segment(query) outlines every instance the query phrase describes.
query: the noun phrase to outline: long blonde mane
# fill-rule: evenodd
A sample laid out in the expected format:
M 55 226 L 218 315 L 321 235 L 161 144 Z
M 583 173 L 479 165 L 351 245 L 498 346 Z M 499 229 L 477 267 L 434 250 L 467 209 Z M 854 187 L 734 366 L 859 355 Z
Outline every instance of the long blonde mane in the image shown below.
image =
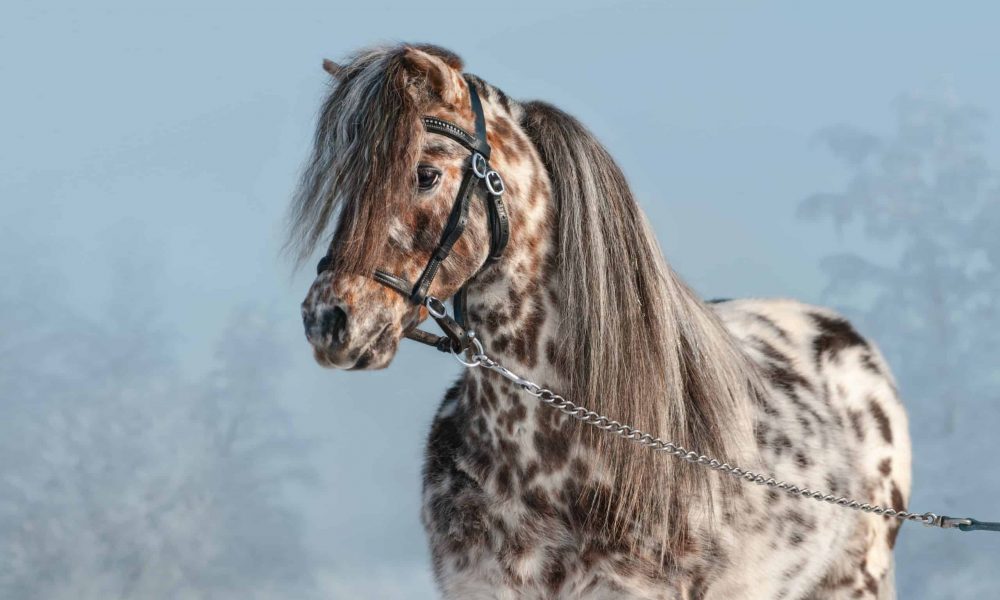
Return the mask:
M 751 408 L 754 397 L 763 389 L 757 372 L 712 311 L 682 282 L 664 260 L 657 243 L 619 167 L 592 134 L 574 118 L 547 103 L 525 103 L 522 124 L 541 155 L 552 184 L 558 215 L 558 268 L 562 307 L 561 333 L 570 380 L 566 396 L 605 415 L 691 449 L 732 461 L 753 461 Z M 636 522 L 666 529 L 668 539 L 680 544 L 685 535 L 686 505 L 713 500 L 707 475 L 675 460 L 596 431 L 593 441 L 612 466 L 616 496 L 610 510 L 616 531 L 625 536 Z

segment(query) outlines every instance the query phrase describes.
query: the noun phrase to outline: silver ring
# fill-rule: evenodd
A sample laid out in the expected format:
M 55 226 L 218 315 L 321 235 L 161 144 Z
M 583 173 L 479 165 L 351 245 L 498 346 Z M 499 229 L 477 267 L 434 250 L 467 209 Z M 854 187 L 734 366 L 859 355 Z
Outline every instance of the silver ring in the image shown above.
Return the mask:
M 474 174 L 481 179 L 485 178 L 488 173 L 488 164 L 486 158 L 481 154 L 475 151 L 471 158 L 471 164 Z
M 461 353 L 463 351 L 456 352 L 453 346 L 450 349 L 452 356 L 461 364 L 470 368 L 481 366 L 481 361 L 479 356 L 484 354 L 484 348 L 480 341 L 476 337 L 472 337 L 472 342 L 476 349 L 476 355 L 473 357 L 473 361 L 466 361 Z
M 505 185 L 499 173 L 494 170 L 490 170 L 485 177 L 486 186 L 492 194 L 498 196 L 503 194 L 505 190 Z
M 443 302 L 435 297 L 431 296 L 426 296 L 424 303 L 429 313 L 436 318 L 444 318 L 447 314 L 446 308 Z

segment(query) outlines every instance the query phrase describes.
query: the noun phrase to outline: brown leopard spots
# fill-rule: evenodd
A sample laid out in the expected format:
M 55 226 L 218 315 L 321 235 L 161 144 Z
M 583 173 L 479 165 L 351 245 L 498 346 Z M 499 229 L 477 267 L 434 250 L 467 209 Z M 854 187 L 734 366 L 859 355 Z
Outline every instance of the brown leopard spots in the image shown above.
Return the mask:
M 558 366 L 560 363 L 558 359 L 558 350 L 554 339 L 550 338 L 546 340 L 545 349 L 546 360 L 550 366 Z
M 494 478 L 495 488 L 498 494 L 502 497 L 508 497 L 512 494 L 513 482 L 510 465 L 500 465 L 497 469 Z
M 758 404 L 767 416 L 772 417 L 777 417 L 781 415 L 780 411 L 773 404 L 762 397 L 757 400 Z
M 863 589 L 872 595 L 877 597 L 879 589 L 878 581 L 874 577 L 868 569 L 867 564 L 867 559 L 862 561 L 861 569 L 861 573 L 863 581 Z M 856 593 L 857 597 L 861 597 L 861 595 Z M 858 590 L 858 592 L 862 592 L 862 590 Z
M 826 491 L 835 495 L 839 495 L 847 491 L 847 484 L 840 478 L 832 474 L 827 474 L 825 479 L 826 485 Z
M 877 376 L 883 376 L 882 370 L 876 362 L 871 353 L 865 352 L 860 358 L 860 362 L 863 368 L 869 372 Z
M 564 435 L 548 435 L 542 432 L 536 432 L 534 436 L 534 444 L 535 448 L 542 460 L 542 468 L 547 471 L 552 471 L 561 467 L 566 463 L 569 454 L 570 446 L 568 436 Z
M 813 341 L 814 361 L 819 364 L 823 356 L 828 356 L 832 359 L 836 359 L 842 350 L 853 347 L 867 347 L 867 343 L 846 320 L 812 312 L 810 316 L 820 333 Z
M 891 504 L 892 508 L 898 511 L 905 510 L 905 503 L 901 492 L 897 484 L 894 481 L 892 485 L 891 496 Z
M 773 438 L 772 446 L 775 451 L 775 455 L 780 456 L 785 451 L 789 451 L 793 448 L 791 439 L 783 433 L 780 433 Z
M 489 333 L 496 333 L 500 328 L 509 324 L 511 320 L 507 312 L 500 307 L 492 308 L 487 312 L 483 323 L 485 330 Z
M 500 413 L 497 419 L 497 425 L 508 434 L 513 434 L 517 424 L 521 423 L 526 419 L 527 413 L 527 407 L 516 397 L 511 398 L 514 406 Z
M 852 575 L 835 576 L 831 574 L 827 574 L 820 582 L 817 588 L 818 591 L 827 592 L 832 592 L 853 586 L 855 580 Z M 825 594 L 823 595 L 810 595 L 806 600 L 825 600 L 828 596 Z
M 897 483 L 893 480 L 891 488 L 890 501 L 890 507 L 897 511 L 902 511 L 906 510 L 905 501 Z M 899 520 L 893 519 L 889 524 L 887 534 L 887 544 L 890 549 L 894 548 L 899 530 L 902 524 Z
M 522 502 L 525 508 L 537 515 L 552 515 L 554 508 L 546 493 L 536 487 L 532 487 L 524 492 L 522 496 Z
M 767 434 L 768 430 L 767 426 L 762 423 L 758 423 L 755 428 L 755 438 L 758 446 L 763 447 L 768 446 Z
M 567 574 L 567 568 L 563 561 L 559 556 L 550 560 L 544 568 L 542 578 L 545 586 L 551 594 L 557 594 L 565 581 Z
M 879 466 L 879 472 L 884 476 L 889 476 L 891 473 L 891 459 L 887 458 L 880 461 Z
M 769 380 L 775 385 L 790 395 L 797 394 L 797 388 L 801 388 L 807 391 L 812 391 L 812 385 L 805 377 L 785 364 L 780 364 L 772 363 L 767 370 L 766 374 Z
M 849 410 L 848 414 L 852 429 L 858 441 L 861 442 L 865 440 L 865 432 L 862 419 L 863 419 L 863 415 L 860 411 L 853 410 Z
M 691 585 L 687 595 L 687 600 L 700 600 L 704 599 L 707 592 L 708 583 L 707 578 L 704 573 L 699 573 L 692 577 Z
M 869 398 L 869 409 L 877 425 L 879 431 L 884 441 L 888 444 L 892 444 L 893 438 L 891 426 L 888 417 L 875 398 Z
M 524 153 L 517 150 L 515 146 L 516 140 L 512 139 L 513 129 L 513 125 L 509 119 L 502 117 L 498 117 L 490 121 L 488 129 L 487 139 L 494 152 L 504 156 L 511 164 L 515 164 L 521 160 L 519 155 Z
M 787 332 L 782 328 L 773 320 L 761 314 L 753 313 L 751 316 L 756 322 L 764 326 L 768 329 L 781 340 L 787 342 L 791 341 Z
M 562 429 L 564 419 L 564 415 L 557 411 L 553 410 L 535 410 L 535 424 L 538 432 L 548 436 L 557 435 Z
M 787 516 L 788 520 L 799 528 L 803 533 L 810 533 L 816 529 L 816 523 L 815 519 L 808 517 L 804 514 L 796 510 L 791 510 Z
M 498 353 L 506 353 L 511 345 L 511 336 L 504 334 L 502 334 L 495 337 L 492 341 L 491 347 Z
M 777 350 L 775 346 L 765 340 L 755 336 L 750 341 L 769 359 L 781 365 L 788 365 L 790 361 L 789 357 Z
M 534 367 L 537 363 L 539 334 L 545 317 L 545 310 L 543 304 L 536 300 L 534 308 L 527 317 L 512 345 L 512 350 L 515 357 L 528 367 Z
M 481 439 L 487 437 L 489 430 L 486 419 L 483 415 L 479 415 L 474 418 L 472 422 L 473 430 Z
M 799 414 L 797 417 L 797 420 L 804 433 L 809 436 L 813 435 L 815 431 L 811 422 L 807 416 L 803 414 Z

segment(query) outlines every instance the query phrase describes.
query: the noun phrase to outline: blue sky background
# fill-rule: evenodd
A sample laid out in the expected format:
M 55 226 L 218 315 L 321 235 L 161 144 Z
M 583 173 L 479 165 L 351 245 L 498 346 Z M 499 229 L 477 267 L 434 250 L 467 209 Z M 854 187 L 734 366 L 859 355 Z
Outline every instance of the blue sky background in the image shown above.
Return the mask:
M 996 28 L 1000 7 L 993 3 L 613 2 L 323 2 L 249 3 L 34 2 L 7 0 L 0 19 L 0 282 L 17 287 L 56 273 L 65 278 L 61 299 L 87 314 L 102 314 L 110 299 L 113 257 L 135 253 L 151 257 L 153 267 L 143 274 L 159 297 L 169 338 L 149 340 L 170 345 L 192 375 L 211 368 L 214 341 L 236 309 L 253 305 L 273 315 L 291 363 L 281 389 L 298 431 L 320 441 L 313 458 L 321 485 L 291 495 L 332 597 L 432 597 L 418 512 L 419 468 L 424 436 L 438 399 L 457 372 L 453 362 L 419 348 L 406 347 L 386 372 L 353 374 L 324 371 L 315 366 L 301 332 L 297 307 L 312 278 L 309 267 L 296 274 L 279 254 L 284 213 L 311 142 L 315 116 L 328 85 L 320 60 L 342 58 L 358 47 L 384 41 L 426 41 L 452 48 L 477 73 L 518 99 L 544 98 L 578 116 L 606 143 L 631 180 L 671 262 L 704 296 L 790 296 L 818 303 L 824 280 L 817 263 L 825 255 L 844 248 L 885 257 L 892 251 L 796 218 L 796 206 L 807 194 L 841 187 L 847 174 L 815 142 L 816 130 L 841 121 L 884 132 L 892 127 L 892 100 L 903 92 L 943 87 L 996 115 L 1000 100 Z M 940 533 L 913 527 L 903 533 L 904 543 L 932 543 Z M 991 157 L 1000 138 L 995 120 L 989 126 Z

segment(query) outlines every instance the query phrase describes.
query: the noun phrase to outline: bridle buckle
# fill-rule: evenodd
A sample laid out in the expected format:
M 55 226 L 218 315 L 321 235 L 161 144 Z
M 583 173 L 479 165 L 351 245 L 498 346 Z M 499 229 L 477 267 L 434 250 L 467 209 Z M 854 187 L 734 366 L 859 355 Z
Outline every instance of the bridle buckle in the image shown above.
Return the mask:
M 498 172 L 494 170 L 490 170 L 484 178 L 486 186 L 490 193 L 495 196 L 499 196 L 503 194 L 505 190 L 505 185 L 502 178 Z
M 485 179 L 490 172 L 487 160 L 480 152 L 473 152 L 471 159 L 471 168 L 476 176 L 481 179 Z

